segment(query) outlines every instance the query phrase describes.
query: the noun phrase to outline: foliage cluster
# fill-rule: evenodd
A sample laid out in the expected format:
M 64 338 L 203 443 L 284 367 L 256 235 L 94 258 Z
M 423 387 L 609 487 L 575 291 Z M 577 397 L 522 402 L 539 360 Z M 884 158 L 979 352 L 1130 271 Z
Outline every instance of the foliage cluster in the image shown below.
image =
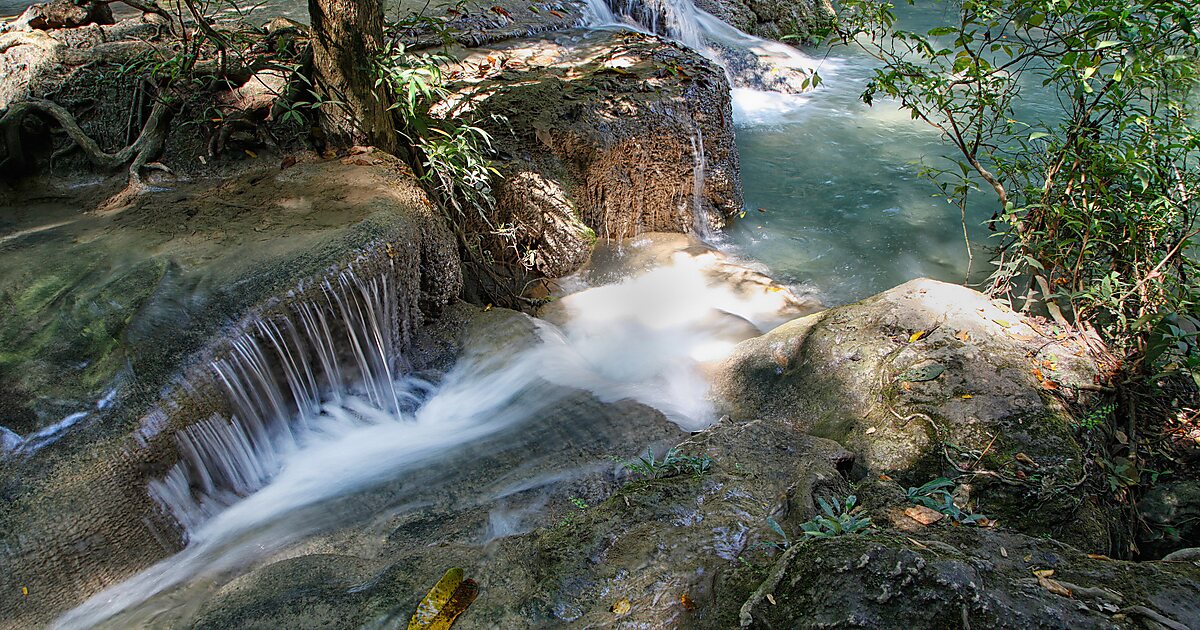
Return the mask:
M 990 292 L 1024 308 L 1040 306 L 1061 323 L 1099 332 L 1129 378 L 1197 368 L 1194 350 L 1198 319 L 1195 248 L 1200 187 L 1200 141 L 1196 133 L 1198 61 L 1200 7 L 1190 0 L 964 0 L 953 24 L 919 33 L 898 28 L 892 3 L 876 0 L 844 0 L 840 31 L 883 62 L 862 97 L 868 104 L 877 96 L 893 97 L 916 118 L 940 130 L 959 153 L 952 168 L 931 171 L 945 196 L 965 207 L 968 192 L 981 188 L 994 192 L 999 202 L 992 224 L 997 236 Z M 1031 91 L 1056 108 L 1031 114 L 1023 98 Z

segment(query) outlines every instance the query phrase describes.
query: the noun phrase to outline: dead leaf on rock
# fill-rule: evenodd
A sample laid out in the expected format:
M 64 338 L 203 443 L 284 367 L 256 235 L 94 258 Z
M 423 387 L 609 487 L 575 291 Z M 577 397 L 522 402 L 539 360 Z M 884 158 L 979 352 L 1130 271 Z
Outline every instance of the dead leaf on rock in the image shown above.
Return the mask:
M 927 332 L 928 331 L 920 330 L 915 332 L 911 335 L 909 339 L 909 343 L 914 343 L 919 340 L 926 336 Z
M 916 505 L 905 509 L 905 515 L 923 526 L 927 526 L 937 522 L 946 516 L 942 513 L 924 506 Z
M 772 605 L 776 605 L 777 603 L 774 598 L 773 595 L 768 593 L 767 595 L 766 593 L 766 598 L 770 603 Z
M 448 630 L 461 613 L 475 600 L 478 594 L 478 585 L 472 580 L 464 578 L 463 568 L 450 568 L 419 604 L 408 625 L 408 630 Z
M 683 608 L 690 611 L 694 610 L 695 606 L 694 602 L 688 593 L 684 592 L 681 596 L 680 601 Z
M 613 604 L 610 610 L 617 615 L 623 615 L 627 613 L 631 610 L 631 602 L 627 599 L 621 599 Z
M 875 427 L 870 427 L 864 432 L 868 435 L 874 434 L 877 430 Z
M 1049 592 L 1065 597 L 1072 597 L 1072 591 L 1059 582 L 1048 577 L 1053 574 L 1053 570 L 1034 571 L 1039 585 Z
M 1039 468 L 1039 464 L 1030 457 L 1022 452 L 1019 452 L 1014 455 L 1014 459 L 1018 462 L 1028 467 L 1033 468 Z

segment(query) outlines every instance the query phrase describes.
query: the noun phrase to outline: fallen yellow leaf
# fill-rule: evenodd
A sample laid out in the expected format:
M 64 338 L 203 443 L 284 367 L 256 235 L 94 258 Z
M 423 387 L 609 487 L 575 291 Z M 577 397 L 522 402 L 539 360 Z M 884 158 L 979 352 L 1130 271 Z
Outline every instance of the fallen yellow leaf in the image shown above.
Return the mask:
M 420 602 L 408 625 L 408 630 L 449 630 L 456 619 L 477 598 L 478 588 L 474 581 L 464 579 L 463 568 L 450 568 Z
M 909 339 L 909 343 L 913 343 L 919 340 L 925 336 L 927 332 L 923 330 L 920 330 L 915 332 L 911 335 Z
M 965 394 L 961 396 L 962 399 L 967 400 L 972 399 L 973 397 L 973 395 L 969 394 Z
M 22 595 L 27 597 L 29 593 L 28 587 L 24 586 L 23 585 L 21 589 Z
M 631 610 L 631 602 L 627 599 L 621 599 L 613 604 L 610 609 L 615 615 L 623 615 L 627 613 Z
M 767 599 L 772 605 L 776 605 L 777 603 L 774 598 L 772 594 L 769 593 L 765 595 Z
M 248 156 L 252 158 L 256 158 L 257 154 L 253 151 L 249 149 L 244 149 L 244 151 Z

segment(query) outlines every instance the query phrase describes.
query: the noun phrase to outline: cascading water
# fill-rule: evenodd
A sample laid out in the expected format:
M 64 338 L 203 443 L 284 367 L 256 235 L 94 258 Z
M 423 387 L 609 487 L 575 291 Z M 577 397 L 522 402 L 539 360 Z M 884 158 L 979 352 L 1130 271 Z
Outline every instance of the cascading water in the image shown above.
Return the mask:
M 509 326 L 490 326 L 436 386 L 391 370 L 392 385 L 367 386 L 362 380 L 380 373 L 372 368 L 401 362 L 379 321 L 405 321 L 375 297 L 386 298 L 351 276 L 325 286 L 322 299 L 296 303 L 287 314 L 254 325 L 212 371 L 227 374 L 236 417 L 211 416 L 176 434 L 180 460 L 150 491 L 187 529 L 188 543 L 184 550 L 133 578 L 96 595 L 58 621 L 59 628 L 182 625 L 171 620 L 186 617 L 189 597 L 200 598 L 247 566 L 321 530 L 368 517 L 352 506 L 352 498 L 381 487 L 392 502 L 381 509 L 395 513 L 415 509 L 431 495 L 474 505 L 505 494 L 510 481 L 480 494 L 468 493 L 431 474 L 444 462 L 467 457 L 465 472 L 476 455 L 463 455 L 464 449 L 513 450 L 510 466 L 555 459 L 599 437 L 591 416 L 563 423 L 564 403 L 584 390 L 603 403 L 632 399 L 659 410 L 683 430 L 700 430 L 715 420 L 702 365 L 723 357 L 737 342 L 808 311 L 784 290 L 746 279 L 759 276 L 675 235 L 664 241 L 642 236 L 621 249 L 601 247 L 595 257 L 612 259 L 615 269 L 595 271 L 595 280 L 580 279 L 575 293 L 557 302 L 552 324 L 512 314 Z M 604 438 L 603 452 L 632 454 L 645 446 L 644 433 L 624 437 L 619 431 Z M 628 265 L 641 256 L 663 261 L 650 272 L 628 276 Z M 544 444 L 556 432 L 568 432 L 567 449 Z M 146 434 L 163 429 L 162 413 L 146 420 Z M 413 484 L 405 481 L 411 475 L 426 475 Z M 613 273 L 625 279 L 609 285 Z
M 216 413 L 175 433 L 179 461 L 162 478 L 150 481 L 148 491 L 179 523 L 187 535 L 223 509 L 267 484 L 279 471 L 286 456 L 312 439 L 318 420 L 329 420 L 327 405 L 340 405 L 349 396 L 363 397 L 370 408 L 392 418 L 415 407 L 423 387 L 414 379 L 399 380 L 396 373 L 404 366 L 397 334 L 404 334 L 406 317 L 388 272 L 362 279 L 350 268 L 321 283 L 318 298 L 294 303 L 285 314 L 252 322 L 251 329 L 231 341 L 225 354 L 209 363 L 210 376 L 220 387 L 231 412 L 228 418 Z M 359 415 L 361 423 L 380 415 Z
M 737 97 L 737 89 L 762 90 L 773 92 L 797 93 L 803 90 L 799 83 L 819 65 L 826 74 L 834 68 L 827 60 L 820 63 L 792 47 L 750 35 L 696 7 L 692 0 L 587 0 L 587 19 L 592 27 L 618 26 L 667 37 L 702 54 L 724 68 Z

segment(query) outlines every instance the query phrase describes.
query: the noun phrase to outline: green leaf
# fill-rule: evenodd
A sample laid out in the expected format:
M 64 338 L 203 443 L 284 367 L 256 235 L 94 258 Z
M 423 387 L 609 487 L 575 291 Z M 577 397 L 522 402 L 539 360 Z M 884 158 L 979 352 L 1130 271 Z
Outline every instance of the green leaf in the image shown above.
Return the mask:
M 936 363 L 930 363 L 925 365 L 912 368 L 906 370 L 899 375 L 898 379 L 902 381 L 915 382 L 922 382 L 934 380 L 944 373 L 946 368 L 942 364 Z

